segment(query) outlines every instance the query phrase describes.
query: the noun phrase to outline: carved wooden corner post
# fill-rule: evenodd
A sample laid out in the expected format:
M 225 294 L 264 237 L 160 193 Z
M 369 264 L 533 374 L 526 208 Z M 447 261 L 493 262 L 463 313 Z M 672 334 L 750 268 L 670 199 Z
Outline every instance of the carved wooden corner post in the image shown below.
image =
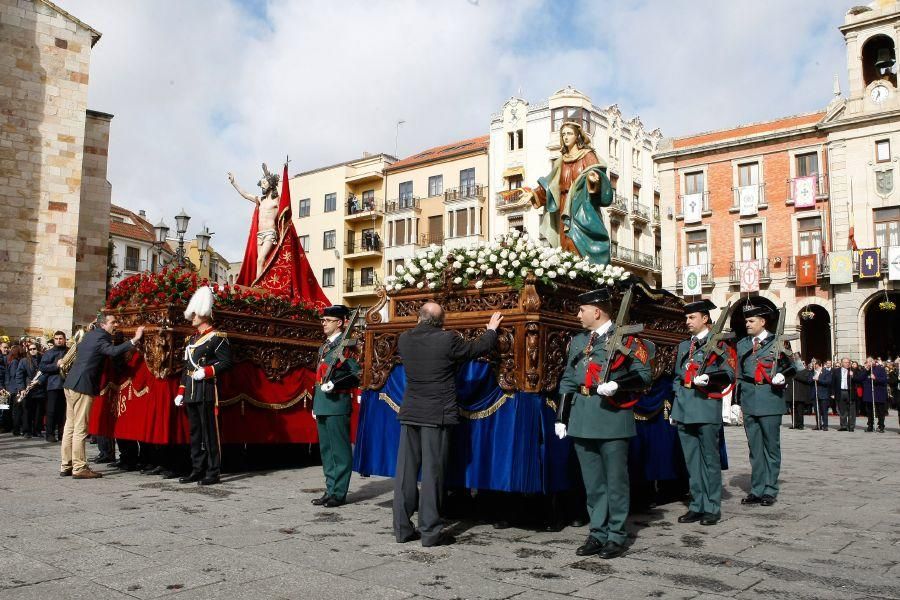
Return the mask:
M 530 272 L 526 277 L 525 284 L 520 292 L 519 307 L 523 314 L 525 321 L 517 333 L 520 340 L 516 347 L 519 351 L 517 363 L 521 369 L 519 381 L 522 385 L 522 391 L 531 392 L 537 392 L 541 390 L 542 376 L 542 357 L 544 350 L 545 337 L 541 330 L 540 319 L 541 299 L 536 287 L 536 276 Z

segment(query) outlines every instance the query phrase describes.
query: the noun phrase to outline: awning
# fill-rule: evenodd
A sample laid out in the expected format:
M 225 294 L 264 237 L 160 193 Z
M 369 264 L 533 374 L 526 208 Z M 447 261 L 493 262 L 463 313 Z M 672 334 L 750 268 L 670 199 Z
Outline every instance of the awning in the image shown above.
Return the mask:
M 508 168 L 503 172 L 503 178 L 510 178 L 516 176 L 524 176 L 524 167 L 521 166 Z

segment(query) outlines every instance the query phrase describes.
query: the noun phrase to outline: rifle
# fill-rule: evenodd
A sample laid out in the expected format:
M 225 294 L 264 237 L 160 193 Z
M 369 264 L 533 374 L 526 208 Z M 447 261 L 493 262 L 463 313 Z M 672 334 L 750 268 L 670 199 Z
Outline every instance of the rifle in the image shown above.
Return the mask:
M 799 335 L 795 334 L 784 334 L 784 330 L 786 313 L 786 303 L 778 310 L 779 317 L 772 345 L 774 352 L 773 360 L 769 375 L 770 380 L 775 376 L 779 359 L 782 355 L 791 361 L 792 355 L 789 350 L 785 348 L 785 343 L 794 340 L 799 339 Z
M 343 355 L 346 348 L 356 345 L 356 340 L 348 338 L 358 317 L 361 307 L 356 307 L 349 318 L 349 324 L 338 339 L 337 347 L 339 351 L 336 358 L 332 361 L 328 363 L 328 367 L 322 381 L 323 383 L 331 381 L 335 368 Z
M 724 331 L 725 324 L 727 323 L 732 304 L 729 302 L 722 311 L 719 317 L 707 336 L 707 341 L 702 347 L 703 361 L 698 370 L 695 377 L 703 375 L 709 362 L 708 358 L 714 354 L 724 359 L 727 349 L 720 348 L 720 343 L 734 339 L 736 335 L 731 331 Z
M 626 325 L 627 322 L 633 295 L 633 287 L 630 287 L 625 294 L 619 309 L 615 324 L 614 330 L 607 340 L 606 345 L 607 357 L 602 373 L 602 379 L 601 383 L 605 383 L 609 381 L 611 367 L 614 355 L 618 352 L 624 355 L 628 354 L 628 349 L 624 341 L 628 336 L 639 333 L 644 330 L 643 324 Z

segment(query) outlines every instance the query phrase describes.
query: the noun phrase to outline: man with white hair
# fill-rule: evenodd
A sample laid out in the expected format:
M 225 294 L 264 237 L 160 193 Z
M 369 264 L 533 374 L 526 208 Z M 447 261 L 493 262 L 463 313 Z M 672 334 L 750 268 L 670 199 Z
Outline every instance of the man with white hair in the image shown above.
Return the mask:
M 219 431 L 217 422 L 218 406 L 217 377 L 232 367 L 231 349 L 226 334 L 215 330 L 212 323 L 213 291 L 207 286 L 201 286 L 193 295 L 184 314 L 198 332 L 186 339 L 182 382 L 174 401 L 176 406 L 186 405 L 190 427 L 190 441 L 192 468 L 190 475 L 178 479 L 181 484 L 197 482 L 201 485 L 212 485 L 220 482 L 221 454 Z

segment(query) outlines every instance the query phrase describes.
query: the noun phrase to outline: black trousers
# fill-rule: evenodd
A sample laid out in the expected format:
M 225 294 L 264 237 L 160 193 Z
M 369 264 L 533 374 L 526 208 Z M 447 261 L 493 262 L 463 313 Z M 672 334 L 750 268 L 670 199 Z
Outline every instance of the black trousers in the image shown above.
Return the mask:
M 189 420 L 191 461 L 193 473 L 205 473 L 207 477 L 219 477 L 221 470 L 221 454 L 220 439 L 214 402 L 194 402 L 185 404 Z
M 31 393 L 20 405 L 23 407 L 22 414 L 22 433 L 36 436 L 40 434 L 43 428 L 43 424 L 46 401 L 46 397 L 34 397 Z
M 115 439 L 101 436 L 96 436 L 98 453 L 98 458 L 107 458 L 111 460 L 115 460 Z
M 875 410 L 874 415 L 878 420 L 878 429 L 885 429 L 885 418 L 887 411 L 887 405 L 884 403 L 876 403 L 874 405 Z M 867 429 L 872 430 L 874 425 L 873 410 L 873 402 L 866 402 L 864 405 L 865 413 L 867 417 Z
M 27 414 L 26 406 L 25 402 L 19 402 L 18 393 L 11 394 L 9 399 L 12 422 L 12 430 L 14 434 L 24 433 L 27 429 L 25 425 Z
M 856 404 L 853 395 L 853 390 L 840 390 L 836 398 L 841 429 L 846 429 L 853 431 L 855 427 L 857 412 Z
M 417 509 L 419 514 L 419 528 L 422 544 L 426 546 L 434 545 L 438 541 L 443 524 L 440 517 L 440 511 L 444 490 L 444 475 L 449 456 L 450 427 L 443 426 L 433 427 L 402 424 L 394 483 L 393 520 L 395 537 L 398 542 L 411 538 L 415 530 L 411 518 Z M 421 467 L 421 492 L 416 484 Z
M 46 434 L 50 436 L 54 435 L 61 439 L 65 422 L 66 408 L 65 396 L 63 390 L 47 390 L 47 407 Z
M 793 426 L 796 428 L 804 428 L 804 415 L 808 407 L 806 402 L 795 400 L 792 407 L 793 413 Z

